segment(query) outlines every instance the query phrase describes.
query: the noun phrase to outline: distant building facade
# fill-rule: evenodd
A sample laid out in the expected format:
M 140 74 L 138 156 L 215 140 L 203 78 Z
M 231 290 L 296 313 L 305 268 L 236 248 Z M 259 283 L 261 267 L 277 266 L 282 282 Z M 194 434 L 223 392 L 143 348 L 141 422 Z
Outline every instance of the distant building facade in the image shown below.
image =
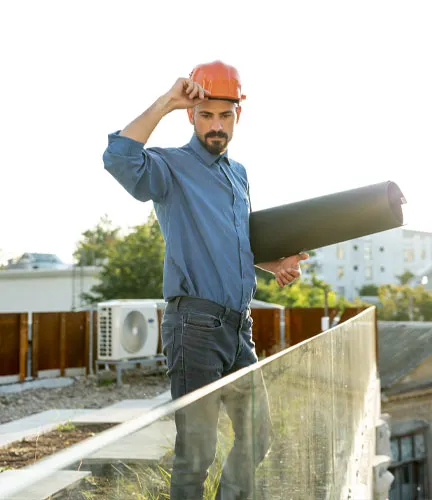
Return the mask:
M 379 370 L 382 392 L 381 407 L 382 413 L 388 413 L 391 417 L 391 439 L 392 461 L 389 469 L 395 478 L 390 491 L 389 500 L 423 499 L 432 499 L 432 326 L 430 322 L 380 322 L 378 324 L 378 340 Z
M 79 267 L 72 266 L 66 269 L 10 269 L 0 271 L 0 313 L 35 312 L 61 312 L 72 311 L 85 305 L 82 294 L 91 292 L 92 287 L 100 283 L 99 275 L 101 268 L 93 266 Z
M 70 268 L 71 266 L 62 262 L 55 254 L 39 253 L 31 253 L 27 252 L 22 255 L 16 259 L 10 259 L 6 267 L 8 269 L 63 269 Z
M 402 274 L 407 270 L 416 275 L 413 284 L 421 283 L 422 279 L 427 282 L 425 287 L 432 287 L 432 233 L 398 228 L 391 230 L 333 245 L 316 250 L 316 255 L 310 259 L 318 278 L 323 280 L 330 284 L 335 291 L 351 300 L 358 296 L 358 291 L 365 285 L 398 284 L 397 276 Z M 423 279 L 429 272 L 430 276 L 429 280 Z M 304 276 L 308 276 L 307 269 Z

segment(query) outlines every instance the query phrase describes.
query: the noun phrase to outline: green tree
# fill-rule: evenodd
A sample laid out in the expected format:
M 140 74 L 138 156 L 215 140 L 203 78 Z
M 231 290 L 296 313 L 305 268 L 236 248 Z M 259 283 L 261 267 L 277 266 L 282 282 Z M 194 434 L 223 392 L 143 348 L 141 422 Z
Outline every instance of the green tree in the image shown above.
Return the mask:
M 109 248 L 121 238 L 119 237 L 120 227 L 115 227 L 106 214 L 105 214 L 94 228 L 88 230 L 82 233 L 82 238 L 76 245 L 76 249 L 73 254 L 74 257 L 78 265 L 82 266 L 91 265 L 100 265 L 107 259 Z
M 282 305 L 286 307 L 324 307 L 325 297 L 325 290 L 327 290 L 328 296 L 328 306 L 343 309 L 351 305 L 344 297 L 338 297 L 328 284 L 312 276 L 312 280 L 300 280 L 289 286 L 281 289 L 274 278 L 268 282 L 258 278 L 258 285 L 255 299 Z
M 101 283 L 93 287 L 90 294 L 83 294 L 83 298 L 88 302 L 96 302 L 115 299 L 150 298 L 162 298 L 164 247 L 164 242 L 156 216 L 152 211 L 147 223 L 135 227 L 128 235 L 115 241 L 107 250 L 107 261 L 103 264 L 100 276 Z
M 361 287 L 358 292 L 360 296 L 378 296 L 379 292 L 379 288 L 377 285 L 373 284 L 368 284 Z
M 379 314 L 379 319 L 390 321 L 405 321 L 409 320 L 409 313 L 411 288 L 405 285 L 384 285 L 379 288 L 379 297 L 380 301 Z
M 379 288 L 379 297 L 380 301 L 379 312 L 379 318 L 383 320 L 394 321 L 406 321 L 410 320 L 417 321 L 432 321 L 432 294 L 423 288 L 423 286 L 410 287 L 407 285 L 385 285 Z
M 403 274 L 399 275 L 396 276 L 396 277 L 399 281 L 400 285 L 407 285 L 415 276 L 411 271 L 407 270 L 405 270 Z

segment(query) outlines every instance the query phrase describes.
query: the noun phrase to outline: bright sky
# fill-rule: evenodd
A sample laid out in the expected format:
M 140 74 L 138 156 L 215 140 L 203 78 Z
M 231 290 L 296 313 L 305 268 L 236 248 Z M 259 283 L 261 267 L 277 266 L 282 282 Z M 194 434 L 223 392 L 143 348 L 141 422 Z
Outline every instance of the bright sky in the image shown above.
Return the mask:
M 125 228 L 145 222 L 152 205 L 135 201 L 103 168 L 102 159 L 108 133 L 122 128 L 170 88 L 178 76 L 187 76 L 195 64 L 220 59 L 237 67 L 242 77 L 243 91 L 247 96 L 241 120 L 229 149 L 230 156 L 246 165 L 254 210 L 388 180 L 398 182 L 410 205 L 410 228 L 432 230 L 431 210 L 432 114 L 432 1 L 272 1 L 259 2 L 234 0 L 214 2 L 77 0 L 1 2 L 0 7 L 0 41 L 2 49 L 0 91 L 1 182 L 0 187 L 0 258 L 16 256 L 25 251 L 53 252 L 68 263 L 81 232 L 95 225 L 106 212 L 115 223 Z M 147 145 L 180 146 L 189 141 L 192 131 L 185 111 L 177 111 L 164 118 Z

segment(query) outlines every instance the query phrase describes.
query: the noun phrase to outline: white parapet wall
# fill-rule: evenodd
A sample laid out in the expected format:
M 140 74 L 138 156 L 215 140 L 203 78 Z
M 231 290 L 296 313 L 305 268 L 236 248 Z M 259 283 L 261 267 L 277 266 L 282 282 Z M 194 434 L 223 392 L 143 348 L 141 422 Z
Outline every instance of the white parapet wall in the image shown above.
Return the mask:
M 25 312 L 61 312 L 71 311 L 85 305 L 80 294 L 90 292 L 91 288 L 99 282 L 99 273 L 101 268 L 93 266 L 83 267 L 72 267 L 65 269 L 42 269 L 32 270 L 14 269 L 0 271 L 0 313 Z

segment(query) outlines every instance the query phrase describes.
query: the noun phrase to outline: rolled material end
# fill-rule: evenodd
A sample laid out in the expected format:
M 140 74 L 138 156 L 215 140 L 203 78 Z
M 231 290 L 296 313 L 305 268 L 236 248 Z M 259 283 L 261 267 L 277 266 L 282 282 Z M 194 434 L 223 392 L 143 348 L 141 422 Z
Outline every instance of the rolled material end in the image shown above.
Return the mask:
M 399 225 L 403 225 L 404 222 L 402 206 L 407 203 L 405 198 L 402 192 L 398 186 L 395 182 L 389 181 L 388 186 L 388 197 L 391 209 L 399 224 Z

